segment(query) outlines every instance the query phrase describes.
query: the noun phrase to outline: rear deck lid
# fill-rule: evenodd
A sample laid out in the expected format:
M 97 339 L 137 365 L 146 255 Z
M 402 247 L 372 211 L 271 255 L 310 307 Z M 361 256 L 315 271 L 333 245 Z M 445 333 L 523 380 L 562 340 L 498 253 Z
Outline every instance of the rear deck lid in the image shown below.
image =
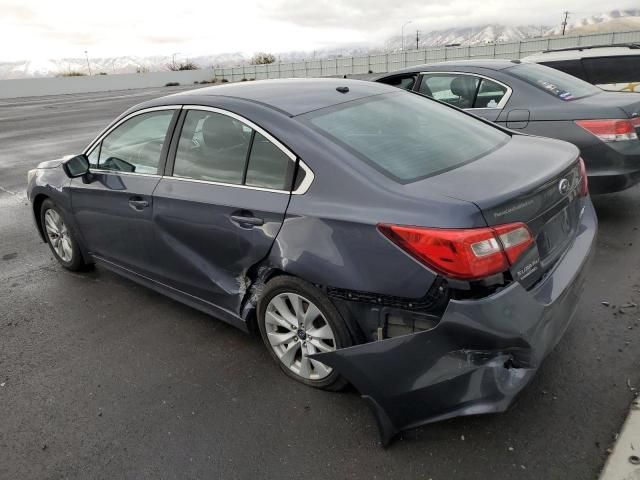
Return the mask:
M 488 226 L 495 226 L 521 222 L 526 224 L 535 239 L 534 246 L 512 268 L 513 277 L 522 281 L 526 273 L 528 286 L 553 264 L 566 249 L 575 235 L 582 208 L 580 193 L 580 175 L 577 148 L 571 144 L 559 141 L 515 134 L 506 145 L 478 160 L 458 168 L 407 186 L 416 195 L 425 189 L 458 199 L 474 203 L 481 211 Z

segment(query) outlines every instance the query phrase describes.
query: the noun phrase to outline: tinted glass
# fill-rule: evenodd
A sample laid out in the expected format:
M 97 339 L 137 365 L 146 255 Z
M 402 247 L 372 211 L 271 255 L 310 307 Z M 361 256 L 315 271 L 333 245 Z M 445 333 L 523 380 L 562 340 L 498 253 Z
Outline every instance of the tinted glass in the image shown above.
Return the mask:
M 401 76 L 398 76 L 380 80 L 380 83 L 384 83 L 393 86 L 407 90 L 411 90 L 415 83 L 416 79 L 416 75 Z
M 503 145 L 510 137 L 502 131 L 465 114 L 420 96 L 403 92 L 399 92 L 372 97 L 304 115 L 313 126 L 360 158 L 399 182 L 405 183 L 446 171 L 472 161 Z
M 191 110 L 187 113 L 179 141 L 175 159 L 173 175 L 186 178 L 235 184 L 241 184 L 253 131 L 237 120 L 225 115 L 207 111 Z
M 460 108 L 472 108 L 473 106 L 480 79 L 477 77 L 466 75 L 436 74 L 424 74 L 419 89 L 421 93 Z
M 524 63 L 502 70 L 529 83 L 564 101 L 568 101 L 592 95 L 602 91 L 598 88 L 584 81 L 560 71 L 543 65 L 535 64 L 524 64 Z
M 120 125 L 102 140 L 101 146 L 92 151 L 90 161 L 94 161 L 94 151 L 100 148 L 98 163 L 99 169 L 148 174 L 158 174 L 158 168 L 166 134 L 173 115 L 173 110 L 163 110 L 138 115 Z
M 544 65 L 559 70 L 580 79 L 587 81 L 587 78 L 580 59 L 576 59 L 572 60 L 568 60 L 547 62 L 540 62 Z
M 582 60 L 591 82 L 595 84 L 608 84 L 623 83 L 640 82 L 640 55 L 632 56 L 619 56 L 592 58 L 586 58 Z
M 287 155 L 262 135 L 256 132 L 252 146 L 247 171 L 245 184 L 247 185 L 280 190 L 288 190 L 290 185 L 290 180 L 294 163 Z
M 88 155 L 88 156 L 90 167 L 94 167 L 94 168 L 98 167 L 98 165 L 100 150 L 101 144 L 99 143 L 100 144 L 96 145 Z
M 483 77 L 480 82 L 480 86 L 474 102 L 474 108 L 497 108 L 500 102 L 508 90 L 506 87 Z

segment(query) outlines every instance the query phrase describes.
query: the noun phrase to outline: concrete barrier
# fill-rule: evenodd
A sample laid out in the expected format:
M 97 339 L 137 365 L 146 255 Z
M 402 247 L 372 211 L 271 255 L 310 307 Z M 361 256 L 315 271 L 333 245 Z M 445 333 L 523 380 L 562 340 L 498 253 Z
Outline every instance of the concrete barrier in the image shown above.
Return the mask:
M 214 69 L 202 69 L 200 70 L 155 72 L 136 74 L 123 74 L 65 77 L 37 78 L 0 80 L 0 98 L 10 98 L 79 93 L 121 90 L 164 86 L 171 82 L 176 82 L 182 85 L 190 85 L 197 81 L 210 80 L 214 79 Z

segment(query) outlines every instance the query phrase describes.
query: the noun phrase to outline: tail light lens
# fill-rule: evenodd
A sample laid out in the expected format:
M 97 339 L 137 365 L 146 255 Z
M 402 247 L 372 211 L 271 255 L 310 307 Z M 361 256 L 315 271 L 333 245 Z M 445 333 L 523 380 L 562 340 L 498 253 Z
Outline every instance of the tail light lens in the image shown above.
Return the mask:
M 580 186 L 580 196 L 587 196 L 589 192 L 588 183 L 588 179 L 585 164 L 583 159 L 579 157 L 579 164 Z
M 637 140 L 638 138 L 635 128 L 640 127 L 640 118 L 632 119 L 614 119 L 592 120 L 579 120 L 575 123 L 605 142 L 613 142 L 633 140 Z
M 377 228 L 395 244 L 434 270 L 448 277 L 467 280 L 477 280 L 507 270 L 533 242 L 533 238 L 525 223 L 515 223 L 493 227 L 470 229 L 443 229 L 381 224 Z

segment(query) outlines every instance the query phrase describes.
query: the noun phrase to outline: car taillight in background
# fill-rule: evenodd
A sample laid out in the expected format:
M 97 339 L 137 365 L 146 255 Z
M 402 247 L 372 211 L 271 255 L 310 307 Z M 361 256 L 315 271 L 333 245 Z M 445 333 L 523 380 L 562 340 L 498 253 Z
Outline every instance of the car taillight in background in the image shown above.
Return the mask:
M 576 124 L 588 131 L 600 139 L 605 142 L 613 142 L 633 140 L 638 140 L 636 129 L 640 127 L 640 118 L 635 118 L 631 119 L 613 119 L 591 120 L 577 120 Z
M 426 265 L 445 276 L 465 280 L 474 280 L 481 279 L 506 270 L 517 261 L 520 256 L 534 241 L 528 227 L 522 222 L 491 227 L 468 229 L 445 229 L 379 224 L 378 229 L 394 243 Z

